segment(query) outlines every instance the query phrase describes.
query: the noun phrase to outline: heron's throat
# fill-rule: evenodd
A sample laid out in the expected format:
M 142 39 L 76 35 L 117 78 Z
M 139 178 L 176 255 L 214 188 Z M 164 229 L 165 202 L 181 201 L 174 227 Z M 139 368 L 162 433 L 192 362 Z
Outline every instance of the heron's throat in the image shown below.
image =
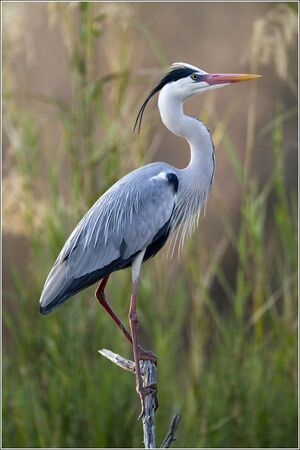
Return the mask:
M 167 128 L 173 133 L 186 139 L 189 145 L 191 154 L 190 161 L 187 167 L 183 169 L 177 169 L 176 173 L 179 178 L 179 184 L 174 215 L 172 221 L 172 230 L 183 230 L 175 235 L 175 244 L 179 235 L 179 249 L 182 245 L 186 235 L 192 231 L 199 218 L 202 206 L 206 203 L 212 184 L 215 168 L 214 148 L 209 130 L 201 121 L 185 115 L 183 111 L 183 103 L 186 99 L 172 91 L 166 85 L 161 91 L 159 97 L 158 104 L 162 121 Z
M 191 152 L 191 160 L 189 166 L 196 166 L 201 164 L 204 158 L 208 156 L 211 160 L 211 155 L 214 151 L 210 133 L 205 125 L 201 121 L 189 116 L 185 115 L 183 111 L 183 103 L 185 99 L 175 95 L 172 91 L 164 88 L 160 93 L 158 101 L 158 105 L 162 121 L 167 128 L 173 133 L 186 139 L 189 144 Z

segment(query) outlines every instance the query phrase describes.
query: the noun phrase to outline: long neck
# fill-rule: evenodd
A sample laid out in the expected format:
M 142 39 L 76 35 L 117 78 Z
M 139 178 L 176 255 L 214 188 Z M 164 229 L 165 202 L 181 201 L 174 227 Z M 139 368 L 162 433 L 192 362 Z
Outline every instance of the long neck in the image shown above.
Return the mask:
M 194 172 L 203 171 L 207 158 L 211 163 L 213 151 L 213 146 L 210 133 L 204 124 L 200 121 L 185 115 L 183 111 L 183 100 L 179 97 L 174 95 L 166 86 L 160 93 L 158 103 L 159 108 L 162 121 L 167 128 L 173 133 L 186 139 L 189 144 L 191 152 L 190 162 L 187 169 L 190 169 Z

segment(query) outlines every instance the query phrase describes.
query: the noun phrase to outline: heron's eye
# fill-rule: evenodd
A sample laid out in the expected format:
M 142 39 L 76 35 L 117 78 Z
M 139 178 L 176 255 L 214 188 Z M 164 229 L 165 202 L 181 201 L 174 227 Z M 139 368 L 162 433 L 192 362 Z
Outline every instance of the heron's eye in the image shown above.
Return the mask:
M 197 79 L 197 73 L 196 75 L 195 73 L 191 75 L 192 80 L 196 81 Z

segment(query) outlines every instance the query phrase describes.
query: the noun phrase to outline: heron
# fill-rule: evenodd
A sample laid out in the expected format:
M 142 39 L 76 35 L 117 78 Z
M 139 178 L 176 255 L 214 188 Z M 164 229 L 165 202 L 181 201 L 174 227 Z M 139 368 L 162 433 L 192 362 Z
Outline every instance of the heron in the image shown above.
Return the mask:
M 135 367 L 136 389 L 141 401 L 141 418 L 145 410 L 145 397 L 151 391 L 156 393 L 156 385 L 143 386 L 140 365 L 140 359 L 149 359 L 156 362 L 157 358 L 153 353 L 145 351 L 138 343 L 137 293 L 142 263 L 155 256 L 171 237 L 176 235 L 182 245 L 186 236 L 193 230 L 198 221 L 201 209 L 206 202 L 212 187 L 215 171 L 215 153 L 211 135 L 205 124 L 199 119 L 185 115 L 183 105 L 186 100 L 196 94 L 238 82 L 256 79 L 261 75 L 249 74 L 236 74 L 208 73 L 195 66 L 185 63 L 174 63 L 167 73 L 151 91 L 140 108 L 133 128 L 140 130 L 144 111 L 151 98 L 158 92 L 158 107 L 163 124 L 171 132 L 187 141 L 190 149 L 190 163 L 182 170 L 163 162 L 156 162 L 145 165 L 131 172 L 112 185 L 96 202 L 80 221 L 67 240 L 59 254 L 46 280 L 40 299 L 40 313 L 48 314 L 80 291 L 98 282 L 95 296 L 132 345 Z M 129 323 L 129 331 L 124 325 L 110 305 L 106 297 L 105 290 L 110 275 L 114 272 L 129 267 L 132 271 L 132 287 L 128 317 Z

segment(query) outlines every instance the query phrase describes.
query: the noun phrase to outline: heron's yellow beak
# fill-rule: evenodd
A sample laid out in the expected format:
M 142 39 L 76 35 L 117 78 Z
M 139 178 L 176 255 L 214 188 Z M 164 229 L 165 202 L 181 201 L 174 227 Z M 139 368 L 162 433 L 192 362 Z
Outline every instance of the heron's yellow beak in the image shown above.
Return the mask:
M 208 75 L 204 75 L 203 80 L 204 81 L 211 85 L 219 84 L 232 83 L 251 80 L 256 79 L 261 77 L 261 75 L 253 74 L 206 74 Z

